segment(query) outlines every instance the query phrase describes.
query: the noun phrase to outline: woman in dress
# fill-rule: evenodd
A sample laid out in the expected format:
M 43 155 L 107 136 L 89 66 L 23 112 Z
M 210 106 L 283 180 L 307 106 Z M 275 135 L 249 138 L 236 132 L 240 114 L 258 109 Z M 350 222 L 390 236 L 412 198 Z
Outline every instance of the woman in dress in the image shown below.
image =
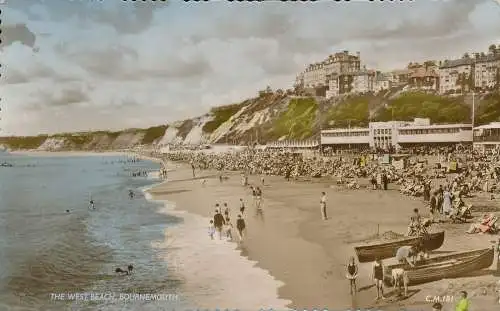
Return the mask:
M 347 278 L 350 282 L 350 294 L 352 295 L 357 292 L 356 285 L 356 280 L 358 273 L 358 267 L 355 262 L 355 258 L 354 257 L 350 257 L 349 262 L 347 266 L 347 272 L 346 276 Z
M 445 215 L 449 215 L 452 211 L 452 195 L 450 192 L 448 187 L 447 187 L 444 192 L 443 195 L 443 212 Z

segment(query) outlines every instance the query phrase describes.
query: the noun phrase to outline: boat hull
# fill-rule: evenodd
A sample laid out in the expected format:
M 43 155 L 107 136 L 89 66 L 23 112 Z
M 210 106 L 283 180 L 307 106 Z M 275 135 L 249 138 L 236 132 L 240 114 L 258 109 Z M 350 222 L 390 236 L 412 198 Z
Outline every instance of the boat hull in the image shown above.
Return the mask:
M 429 251 L 435 250 L 441 247 L 444 241 L 444 231 L 434 233 L 430 233 L 427 239 L 420 237 L 409 237 L 393 241 L 355 247 L 355 251 L 357 256 L 360 263 L 375 261 L 376 258 L 383 259 L 394 257 L 398 249 L 403 246 L 417 246 L 421 240 L 424 244 L 424 247 Z
M 409 280 L 409 285 L 415 285 L 439 280 L 447 278 L 459 277 L 472 272 L 488 268 L 493 264 L 495 252 L 493 248 L 485 249 L 472 251 L 455 253 L 446 255 L 438 256 L 426 260 L 418 264 L 414 267 L 411 267 L 407 264 L 398 264 L 386 266 L 384 270 L 384 281 L 387 286 L 392 286 L 392 270 L 396 268 L 402 268 L 407 272 Z

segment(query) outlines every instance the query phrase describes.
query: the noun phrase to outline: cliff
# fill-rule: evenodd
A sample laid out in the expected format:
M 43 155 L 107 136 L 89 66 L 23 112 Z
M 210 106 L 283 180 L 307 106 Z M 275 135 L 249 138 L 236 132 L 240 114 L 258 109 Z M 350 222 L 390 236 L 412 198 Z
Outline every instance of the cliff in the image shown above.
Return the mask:
M 246 144 L 257 141 L 261 143 L 283 139 L 305 139 L 317 137 L 320 128 L 330 127 L 365 126 L 371 121 L 410 120 L 416 117 L 430 118 L 433 123 L 445 123 L 470 122 L 471 110 L 469 98 L 463 96 L 447 97 L 418 92 L 403 92 L 399 89 L 381 94 L 355 95 L 327 100 L 320 98 L 287 95 L 282 92 L 261 92 L 258 97 L 246 100 L 240 103 L 212 108 L 207 114 L 190 119 L 144 129 L 130 129 L 114 132 L 106 131 L 33 136 L 27 137 L 0 137 L 0 144 L 12 150 L 40 150 L 53 151 L 76 150 L 93 150 L 97 151 L 125 149 L 142 145 L 189 144 L 210 144 L 217 143 Z M 500 94 L 490 94 L 476 98 L 476 124 L 482 124 L 500 120 Z

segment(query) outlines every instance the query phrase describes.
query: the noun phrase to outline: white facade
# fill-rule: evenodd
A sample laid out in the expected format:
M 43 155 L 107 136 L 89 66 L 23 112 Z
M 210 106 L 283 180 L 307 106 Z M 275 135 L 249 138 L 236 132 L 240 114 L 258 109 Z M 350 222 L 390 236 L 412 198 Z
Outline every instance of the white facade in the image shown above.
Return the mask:
M 391 87 L 391 82 L 388 78 L 381 76 L 377 76 L 374 83 L 373 87 L 373 91 L 376 93 L 381 91 L 384 90 L 389 90 Z
M 326 92 L 326 98 L 330 98 L 338 96 L 340 91 L 339 86 L 339 82 L 338 77 L 334 78 L 333 78 L 328 81 L 328 89 Z
M 495 56 L 491 54 L 477 60 L 476 61 L 474 71 L 474 81 L 475 87 L 480 88 L 493 88 L 496 84 L 496 80 L 500 66 L 500 55 Z
M 326 72 L 324 63 L 315 63 L 317 64 L 312 64 L 305 70 L 303 78 L 304 83 L 304 87 L 308 88 L 312 88 L 326 85 L 327 81 L 326 80 Z
M 353 74 L 353 78 L 352 89 L 351 93 L 364 93 L 373 91 L 374 81 L 374 77 L 373 73 L 367 72 L 361 72 Z
M 393 147 L 408 145 L 467 143 L 472 143 L 472 124 L 466 124 L 430 125 L 430 119 L 416 119 L 412 122 L 404 121 L 374 122 L 370 122 L 368 128 L 338 129 L 323 130 L 321 133 L 321 145 L 334 145 L 343 146 L 351 144 L 354 145 L 363 145 L 371 147 L 386 149 Z
M 443 65 L 439 69 L 439 92 L 443 94 L 444 93 L 459 89 L 461 88 L 459 81 L 459 77 L 464 74 L 468 79 L 473 73 L 473 59 L 459 59 L 457 60 L 449 61 L 445 61 Z
M 474 149 L 481 151 L 485 151 L 493 149 L 500 149 L 500 122 L 493 122 L 486 125 L 479 126 L 474 128 L 474 141 L 473 146 L 474 144 Z

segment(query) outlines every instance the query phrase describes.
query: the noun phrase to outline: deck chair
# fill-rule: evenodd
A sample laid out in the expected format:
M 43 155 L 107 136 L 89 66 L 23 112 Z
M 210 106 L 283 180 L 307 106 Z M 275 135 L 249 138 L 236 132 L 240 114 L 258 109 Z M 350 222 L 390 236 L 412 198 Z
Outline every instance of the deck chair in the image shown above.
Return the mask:
M 455 215 L 451 215 L 450 218 L 453 224 L 454 223 L 463 223 L 467 222 L 467 218 L 470 217 L 471 213 L 470 211 L 473 205 L 467 204 L 461 207 Z
M 496 217 L 491 218 L 487 223 L 479 225 L 479 230 L 483 233 L 495 233 L 497 230 L 495 226 L 496 222 L 498 221 L 498 217 L 494 216 Z

